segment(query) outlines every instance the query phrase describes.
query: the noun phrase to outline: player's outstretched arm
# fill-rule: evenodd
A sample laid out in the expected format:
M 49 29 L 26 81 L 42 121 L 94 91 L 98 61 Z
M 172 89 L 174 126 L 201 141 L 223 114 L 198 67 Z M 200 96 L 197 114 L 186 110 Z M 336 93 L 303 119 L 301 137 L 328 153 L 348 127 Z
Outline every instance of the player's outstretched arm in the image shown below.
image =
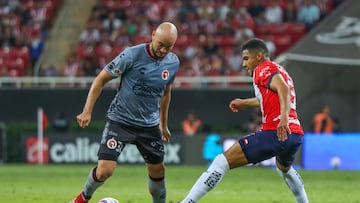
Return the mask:
M 112 78 L 104 68 L 94 80 L 90 88 L 89 92 L 87 96 L 86 102 L 82 112 L 78 115 L 77 116 L 77 121 L 80 127 L 84 128 L 88 126 L 91 120 L 91 117 L 94 106 L 97 100 L 101 93 L 103 86 L 112 79 Z
M 237 98 L 231 101 L 229 105 L 229 108 L 234 112 L 238 112 L 240 110 L 244 109 L 248 107 L 259 107 L 260 105 L 259 101 L 254 97 L 255 98 L 251 98 L 243 99 Z

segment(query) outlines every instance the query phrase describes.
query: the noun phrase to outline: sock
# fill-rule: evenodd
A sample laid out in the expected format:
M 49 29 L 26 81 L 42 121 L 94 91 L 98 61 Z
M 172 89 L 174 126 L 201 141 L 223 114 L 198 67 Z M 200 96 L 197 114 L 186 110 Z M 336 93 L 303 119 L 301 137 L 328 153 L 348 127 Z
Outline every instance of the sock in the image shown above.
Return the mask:
M 206 172 L 203 173 L 196 182 L 193 186 L 189 193 L 184 200 L 181 201 L 181 203 L 194 203 L 196 202 L 219 183 L 225 174 L 229 169 L 229 165 L 224 155 L 223 154 L 219 154 L 214 160 L 209 167 Z
M 99 181 L 96 176 L 96 171 L 97 167 L 94 167 L 90 172 L 88 176 L 87 180 L 85 184 L 84 189 L 82 193 L 85 199 L 88 200 L 89 200 L 97 188 L 98 188 L 104 184 L 104 181 Z
M 289 188 L 292 192 L 297 202 L 298 203 L 308 203 L 308 199 L 307 196 L 301 176 L 298 173 L 292 166 L 287 173 L 283 173 L 277 166 L 276 169 L 279 174 L 285 181 Z
M 149 176 L 148 183 L 148 185 L 149 191 L 152 196 L 153 203 L 165 203 L 166 201 L 166 189 L 165 178 L 158 178 L 156 179 Z

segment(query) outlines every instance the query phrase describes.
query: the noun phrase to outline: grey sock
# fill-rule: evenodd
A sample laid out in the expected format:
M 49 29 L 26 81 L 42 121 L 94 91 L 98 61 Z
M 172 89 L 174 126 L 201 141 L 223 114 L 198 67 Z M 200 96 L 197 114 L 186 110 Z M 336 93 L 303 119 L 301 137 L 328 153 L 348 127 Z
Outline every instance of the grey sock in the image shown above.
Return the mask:
M 103 181 L 99 181 L 96 176 L 96 171 L 97 167 L 94 167 L 90 172 L 88 176 L 87 180 L 85 184 L 83 192 L 82 192 L 84 196 L 87 200 L 90 199 L 93 194 L 96 190 L 98 188 L 104 184 L 104 182 Z
M 152 196 L 153 202 L 154 203 L 165 203 L 166 201 L 166 193 L 165 178 L 156 179 L 149 177 L 148 182 L 148 184 L 149 190 Z

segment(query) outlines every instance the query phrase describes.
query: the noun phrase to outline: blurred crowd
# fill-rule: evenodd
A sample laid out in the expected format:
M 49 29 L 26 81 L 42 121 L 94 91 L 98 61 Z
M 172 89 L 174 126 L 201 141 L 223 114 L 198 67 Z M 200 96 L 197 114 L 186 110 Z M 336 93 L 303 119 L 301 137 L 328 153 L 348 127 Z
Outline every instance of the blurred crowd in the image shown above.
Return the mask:
M 41 54 L 54 16 L 61 4 L 63 0 L 0 0 L 0 76 L 15 76 L 32 75 L 32 69 Z
M 40 74 L 44 76 L 65 76 L 69 77 L 84 76 L 95 76 L 111 59 L 128 46 L 150 41 L 152 29 L 162 21 L 171 21 L 179 28 L 179 37 L 173 51 L 180 57 L 181 65 L 178 76 L 210 76 L 233 75 L 245 75 L 246 73 L 241 67 L 240 45 L 243 41 L 253 37 L 260 37 L 265 40 L 270 51 L 270 55 L 273 59 L 292 45 L 343 1 L 344 0 L 171 0 L 98 0 L 92 9 L 85 28 L 79 36 L 79 44 L 68 53 L 66 61 L 61 67 L 47 67 Z M 28 1 L 14 0 L 1 0 L 0 14 L 1 18 L 1 33 L 0 40 L 2 47 L 26 47 L 30 49 L 31 67 L 40 55 L 47 29 L 42 29 L 48 20 L 47 15 L 41 12 L 41 8 L 47 8 L 43 3 L 45 0 L 34 0 L 30 10 Z M 300 28 L 299 36 L 293 35 L 285 32 L 291 30 L 290 26 L 295 29 Z M 57 0 L 46 0 L 54 4 Z

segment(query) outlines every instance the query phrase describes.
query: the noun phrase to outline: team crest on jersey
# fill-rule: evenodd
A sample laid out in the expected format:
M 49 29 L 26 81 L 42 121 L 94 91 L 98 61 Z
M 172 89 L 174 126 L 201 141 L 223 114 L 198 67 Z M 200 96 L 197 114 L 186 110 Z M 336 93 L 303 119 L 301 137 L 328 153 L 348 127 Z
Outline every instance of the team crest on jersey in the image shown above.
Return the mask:
M 115 149 L 116 148 L 118 144 L 116 140 L 113 138 L 112 138 L 108 140 L 106 144 L 109 149 Z
M 169 71 L 167 70 L 163 70 L 161 75 L 163 80 L 167 80 L 169 77 Z

